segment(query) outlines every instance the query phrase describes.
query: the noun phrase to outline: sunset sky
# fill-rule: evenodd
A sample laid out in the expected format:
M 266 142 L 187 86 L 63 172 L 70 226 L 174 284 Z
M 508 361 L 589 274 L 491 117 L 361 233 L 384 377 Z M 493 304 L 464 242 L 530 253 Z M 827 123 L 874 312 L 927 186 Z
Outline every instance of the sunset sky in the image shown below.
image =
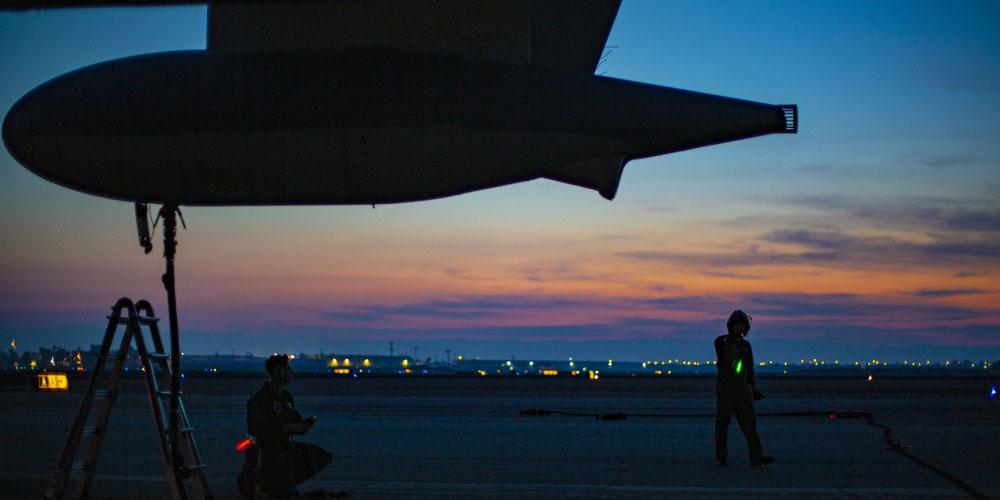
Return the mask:
M 643 2 L 624 0 L 608 41 L 613 48 L 597 74 L 775 104 L 799 104 L 799 135 L 775 135 L 632 162 L 626 168 L 613 203 L 589 190 L 542 180 L 427 202 L 371 207 L 183 208 L 188 228 L 179 233 L 178 288 L 182 344 L 187 352 L 305 351 L 386 353 L 391 340 L 400 352 L 443 357 L 446 349 L 472 357 L 615 359 L 713 358 L 711 343 L 731 310 L 742 307 L 755 317 L 750 339 L 760 359 L 994 359 L 1000 356 L 1000 29 L 1000 2 Z M 26 350 L 53 343 L 73 347 L 99 342 L 108 308 L 120 297 L 147 298 L 166 317 L 161 235 L 158 227 L 154 253 L 145 256 L 137 243 L 131 205 L 78 193 L 47 182 L 17 164 L 3 148 L 0 158 L 0 335 Z M 57 10 L 0 14 L 0 113 L 42 82 L 81 66 L 134 54 L 205 47 L 206 8 L 173 8 Z

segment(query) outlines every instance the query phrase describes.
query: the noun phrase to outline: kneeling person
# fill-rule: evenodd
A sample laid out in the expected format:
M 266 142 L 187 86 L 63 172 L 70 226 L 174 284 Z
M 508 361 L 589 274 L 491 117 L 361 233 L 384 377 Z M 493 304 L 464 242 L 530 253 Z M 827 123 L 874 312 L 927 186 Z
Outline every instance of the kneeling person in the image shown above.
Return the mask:
M 315 423 L 315 417 L 303 418 L 294 407 L 293 397 L 283 387 L 291 381 L 293 373 L 287 355 L 270 356 L 266 363 L 268 379 L 264 386 L 247 402 L 248 432 L 254 438 L 260 450 L 261 460 L 257 483 L 263 492 L 278 497 L 299 496 L 296 486 L 313 476 L 331 462 L 332 455 L 322 448 L 313 444 L 294 441 L 291 436 L 305 434 Z

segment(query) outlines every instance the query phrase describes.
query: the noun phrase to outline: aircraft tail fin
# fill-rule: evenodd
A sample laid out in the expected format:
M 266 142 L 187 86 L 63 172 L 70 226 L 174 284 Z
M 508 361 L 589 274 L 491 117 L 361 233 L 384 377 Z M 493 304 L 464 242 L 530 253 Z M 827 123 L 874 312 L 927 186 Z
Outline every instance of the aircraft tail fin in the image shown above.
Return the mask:
M 588 158 L 566 164 L 547 170 L 543 177 L 556 181 L 591 189 L 596 190 L 604 199 L 612 200 L 616 194 L 624 167 L 627 162 L 623 155 Z

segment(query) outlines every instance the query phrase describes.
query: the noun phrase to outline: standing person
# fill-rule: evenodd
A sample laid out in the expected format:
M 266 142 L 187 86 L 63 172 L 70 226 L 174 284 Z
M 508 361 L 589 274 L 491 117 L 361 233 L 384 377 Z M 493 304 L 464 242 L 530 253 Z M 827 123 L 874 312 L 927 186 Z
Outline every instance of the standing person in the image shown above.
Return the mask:
M 756 388 L 753 356 L 750 343 L 744 338 L 749 332 L 752 318 L 741 310 L 735 310 L 729 317 L 727 323 L 728 334 L 715 339 L 714 344 L 717 357 L 717 410 L 715 428 L 716 460 L 719 466 L 728 466 L 727 440 L 728 428 L 732 415 L 735 414 L 740 428 L 746 439 L 749 451 L 751 465 L 755 467 L 775 462 L 773 457 L 764 455 L 756 426 L 756 416 L 753 402 L 764 397 Z
M 292 435 L 304 435 L 315 424 L 315 417 L 303 418 L 295 408 L 292 396 L 284 388 L 292 379 L 293 372 L 287 355 L 274 355 L 267 360 L 265 366 L 269 377 L 264 385 L 247 403 L 248 433 L 254 437 L 256 446 L 260 449 L 261 460 L 256 482 L 263 492 L 276 497 L 295 497 L 299 495 L 296 485 L 310 478 L 330 463 L 333 455 L 316 445 L 292 440 Z

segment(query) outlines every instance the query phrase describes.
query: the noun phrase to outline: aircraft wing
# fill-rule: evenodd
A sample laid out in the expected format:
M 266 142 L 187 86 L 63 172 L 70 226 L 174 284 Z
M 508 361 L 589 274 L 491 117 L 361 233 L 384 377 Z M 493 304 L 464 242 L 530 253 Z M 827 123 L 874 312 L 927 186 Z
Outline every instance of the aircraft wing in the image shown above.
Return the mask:
M 472 58 L 519 65 L 526 64 L 593 73 L 601 57 L 621 0 L 350 0 L 328 1 L 308 1 L 214 2 L 209 4 L 208 29 L 208 50 L 228 52 L 260 52 L 311 49 L 407 49 L 432 50 Z

